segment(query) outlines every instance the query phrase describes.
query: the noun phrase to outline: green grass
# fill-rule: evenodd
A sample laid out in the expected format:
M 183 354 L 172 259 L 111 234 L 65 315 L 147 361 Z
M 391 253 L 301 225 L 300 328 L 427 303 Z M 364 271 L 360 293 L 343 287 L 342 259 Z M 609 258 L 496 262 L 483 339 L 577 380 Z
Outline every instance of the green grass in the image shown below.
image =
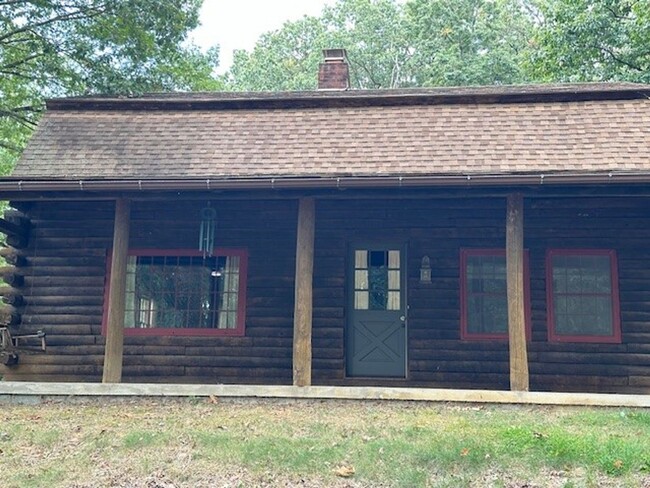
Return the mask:
M 150 479 L 164 479 L 172 486 L 215 486 L 298 485 L 305 479 L 313 486 L 345 486 L 348 481 L 337 477 L 335 471 L 343 466 L 354 468 L 354 486 L 487 486 L 518 486 L 522 485 L 580 487 L 650 485 L 650 412 L 641 410 L 495 406 L 478 407 L 437 404 L 358 402 L 279 402 L 244 403 L 193 401 L 154 402 L 142 400 L 101 405 L 97 402 L 74 404 L 51 403 L 37 406 L 4 405 L 0 417 L 0 478 L 3 487 L 56 486 L 155 486 Z

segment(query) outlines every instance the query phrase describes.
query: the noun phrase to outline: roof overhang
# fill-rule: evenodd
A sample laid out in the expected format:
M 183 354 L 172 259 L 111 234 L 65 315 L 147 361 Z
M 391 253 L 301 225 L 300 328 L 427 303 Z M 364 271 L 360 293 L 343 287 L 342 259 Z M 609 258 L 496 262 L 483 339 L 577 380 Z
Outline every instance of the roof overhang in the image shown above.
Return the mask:
M 42 193 L 55 192 L 62 192 L 74 194 L 100 192 L 132 192 L 242 190 L 299 190 L 322 189 L 377 189 L 443 187 L 506 187 L 548 185 L 575 185 L 634 184 L 650 183 L 650 172 L 610 172 L 589 174 L 581 173 L 517 174 L 504 175 L 496 174 L 404 176 L 397 175 L 385 176 L 296 177 L 234 178 L 171 178 L 149 179 L 31 179 L 7 178 L 0 179 L 0 194 L 35 196 Z

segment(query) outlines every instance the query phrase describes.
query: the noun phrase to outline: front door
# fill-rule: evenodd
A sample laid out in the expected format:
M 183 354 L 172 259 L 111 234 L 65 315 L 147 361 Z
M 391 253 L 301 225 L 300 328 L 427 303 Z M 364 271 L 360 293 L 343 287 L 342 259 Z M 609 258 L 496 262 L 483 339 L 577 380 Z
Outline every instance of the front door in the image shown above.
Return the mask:
M 404 250 L 398 246 L 373 247 L 365 246 L 355 246 L 351 248 L 348 317 L 346 336 L 346 367 L 348 376 L 375 377 L 405 377 L 406 369 L 406 318 L 404 258 Z

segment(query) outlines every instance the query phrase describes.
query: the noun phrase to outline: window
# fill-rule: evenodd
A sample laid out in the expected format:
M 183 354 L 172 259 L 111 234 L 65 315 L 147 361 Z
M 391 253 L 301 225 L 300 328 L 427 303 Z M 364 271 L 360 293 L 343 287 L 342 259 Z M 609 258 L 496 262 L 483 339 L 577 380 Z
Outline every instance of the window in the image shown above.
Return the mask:
M 359 310 L 401 310 L 400 297 L 401 280 L 400 261 L 400 250 L 355 250 L 354 289 L 354 309 Z
M 621 331 L 620 327 L 617 264 L 615 250 L 577 250 L 555 249 L 547 251 L 547 311 L 549 340 L 561 342 L 621 342 Z
M 461 305 L 461 340 L 508 340 L 508 310 L 506 276 L 506 260 L 505 249 L 462 249 L 460 257 Z M 528 273 L 528 256 L 526 252 L 524 262 L 524 282 L 526 333 L 530 338 L 530 317 Z
M 129 250 L 126 279 L 125 335 L 213 335 L 240 336 L 244 334 L 247 255 L 243 250 L 217 249 L 213 257 L 205 257 L 198 251 L 144 250 Z

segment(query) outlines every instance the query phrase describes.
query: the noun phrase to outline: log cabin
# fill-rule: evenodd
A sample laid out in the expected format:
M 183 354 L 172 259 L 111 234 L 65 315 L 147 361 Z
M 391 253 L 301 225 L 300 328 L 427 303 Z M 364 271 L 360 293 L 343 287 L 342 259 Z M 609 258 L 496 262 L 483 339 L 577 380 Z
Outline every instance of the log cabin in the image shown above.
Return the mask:
M 9 343 L 0 372 L 5 380 L 401 386 L 650 394 L 650 85 L 620 83 L 379 90 L 350 90 L 344 52 L 328 51 L 319 71 L 319 90 L 304 92 L 248 93 L 169 93 L 129 97 L 93 96 L 49 100 L 43 118 L 11 176 L 0 179 L 0 196 L 11 203 L 0 226 L 5 238 L 3 327 L 15 336 L 45 333 L 46 351 L 28 350 L 30 338 Z

